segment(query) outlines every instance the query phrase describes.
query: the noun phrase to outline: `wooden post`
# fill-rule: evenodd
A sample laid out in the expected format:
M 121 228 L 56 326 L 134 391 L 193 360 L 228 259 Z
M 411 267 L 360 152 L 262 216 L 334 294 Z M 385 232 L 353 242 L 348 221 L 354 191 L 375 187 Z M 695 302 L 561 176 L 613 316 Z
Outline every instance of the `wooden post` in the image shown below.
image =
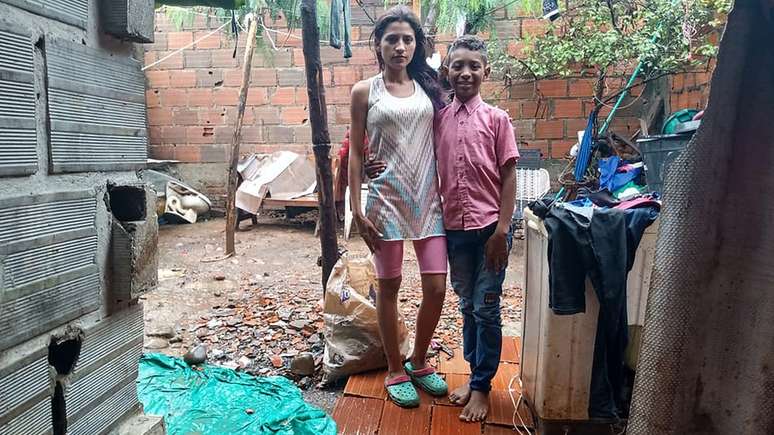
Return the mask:
M 320 238 L 322 254 L 322 286 L 324 292 L 333 267 L 338 259 L 338 251 L 336 229 L 335 199 L 333 195 L 333 182 L 330 152 L 331 148 L 327 122 L 327 112 L 325 99 L 323 74 L 320 58 L 320 40 L 317 19 L 317 11 L 316 0 L 302 0 L 301 7 L 303 50 L 305 65 L 313 148 L 316 161 L 316 168 L 320 222 Z
M 229 170 L 226 209 L 226 247 L 225 256 L 228 257 L 235 255 L 235 236 L 237 213 L 235 202 L 235 197 L 238 179 L 238 173 L 237 169 L 239 158 L 240 141 L 245 109 L 249 90 L 252 60 L 253 56 L 258 24 L 258 11 L 256 8 L 253 18 L 250 22 L 246 44 L 242 71 L 243 75 L 241 84 L 237 116 L 237 120 L 232 141 L 231 156 Z

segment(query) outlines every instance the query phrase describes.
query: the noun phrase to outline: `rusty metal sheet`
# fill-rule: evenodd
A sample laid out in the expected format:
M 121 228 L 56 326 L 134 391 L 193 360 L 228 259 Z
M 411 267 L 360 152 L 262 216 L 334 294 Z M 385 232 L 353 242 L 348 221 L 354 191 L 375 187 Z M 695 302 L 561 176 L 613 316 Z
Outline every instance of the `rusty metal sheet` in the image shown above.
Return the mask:
M 41 401 L 50 401 L 51 391 L 51 380 L 47 358 L 47 351 L 44 346 L 32 352 L 28 356 L 5 367 L 0 368 L 0 397 L 4 398 L 0 402 L 0 434 L 6 433 L 5 427 L 22 427 L 20 421 L 33 420 L 35 416 L 41 415 L 37 407 Z M 29 433 L 42 433 L 44 428 L 33 424 Z M 50 406 L 49 408 L 49 421 L 50 419 Z M 8 433 L 13 433 L 9 428 Z
M 63 41 L 54 41 L 46 47 L 47 61 L 49 109 L 51 129 L 51 168 L 54 173 L 67 172 L 133 170 L 143 168 L 147 161 L 148 136 L 146 127 L 145 82 L 139 63 L 131 59 L 112 57 L 88 47 Z
M 432 418 L 430 434 L 433 435 L 480 435 L 482 429 L 480 423 L 472 423 L 462 422 L 459 417 L 462 408 L 458 407 L 440 406 L 434 406 L 432 409 Z
M 339 435 L 352 435 L 375 434 L 379 428 L 384 400 L 369 398 L 363 398 L 348 396 L 344 396 L 339 399 L 336 405 L 332 416 L 337 425 Z
M 404 409 L 388 401 L 384 406 L 379 433 L 385 435 L 389 434 L 406 435 L 427 435 L 430 430 L 431 406 L 426 404 L 421 404 L 418 408 Z
M 0 101 L 0 168 L 0 176 L 33 174 L 37 169 L 37 140 L 34 79 L 33 48 L 30 35 L 0 22 L 0 93 L 3 97 Z
M 445 355 L 439 355 L 439 363 L 438 372 L 448 374 L 452 373 L 461 374 L 470 374 L 470 365 L 464 358 L 463 353 L 461 348 L 455 350 L 455 356 L 451 359 L 449 361 Z
M 375 398 L 385 400 L 387 396 L 384 385 L 384 381 L 387 374 L 386 370 L 379 370 L 350 376 L 344 390 L 344 394 L 362 397 Z
M 514 392 L 513 401 L 508 391 L 492 391 L 489 396 L 490 402 L 490 409 L 486 421 L 489 424 L 496 424 L 509 426 L 513 424 L 514 418 L 514 400 L 518 400 L 518 393 Z M 530 428 L 534 427 L 530 412 L 526 405 L 522 402 L 519 408 L 519 415 L 524 422 L 526 426 Z M 517 415 L 516 422 L 521 423 Z
M 514 363 L 520 363 L 520 359 L 521 337 L 503 337 L 501 356 L 501 361 L 505 362 Z
M 0 319 L 0 350 L 62 324 L 97 308 L 99 304 L 100 283 L 95 256 L 97 242 L 95 225 L 96 201 L 91 190 L 6 199 L 0 207 L 0 288 L 2 295 L 0 306 L 3 315 Z
M 88 22 L 89 4 L 89 0 L 0 0 L 0 2 L 6 3 L 26 10 L 33 13 L 84 29 L 86 28 Z

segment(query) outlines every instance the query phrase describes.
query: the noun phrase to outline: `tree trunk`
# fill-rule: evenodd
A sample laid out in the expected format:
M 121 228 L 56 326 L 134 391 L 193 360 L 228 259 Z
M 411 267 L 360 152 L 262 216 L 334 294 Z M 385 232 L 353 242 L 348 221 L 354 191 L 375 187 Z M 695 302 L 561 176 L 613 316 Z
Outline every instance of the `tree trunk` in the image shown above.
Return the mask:
M 243 74 L 240 92 L 236 126 L 233 137 L 232 144 L 228 183 L 226 207 L 226 247 L 225 256 L 231 256 L 235 254 L 235 236 L 237 213 L 235 202 L 235 197 L 238 179 L 238 173 L 237 169 L 239 158 L 239 153 L 241 137 L 241 132 L 250 82 L 251 67 L 257 31 L 257 10 L 254 16 L 250 23 L 246 43 L 244 60 L 243 65 Z
M 316 163 L 316 168 L 320 222 L 320 238 L 322 254 L 322 286 L 325 293 L 327 281 L 338 258 L 338 251 L 336 229 L 335 199 L 333 195 L 333 180 L 330 153 L 331 146 L 327 123 L 327 112 L 325 100 L 324 83 L 320 58 L 319 31 L 317 20 L 317 8 L 315 0 L 302 0 L 301 7 L 303 50 L 305 62 L 306 77 L 313 147 Z

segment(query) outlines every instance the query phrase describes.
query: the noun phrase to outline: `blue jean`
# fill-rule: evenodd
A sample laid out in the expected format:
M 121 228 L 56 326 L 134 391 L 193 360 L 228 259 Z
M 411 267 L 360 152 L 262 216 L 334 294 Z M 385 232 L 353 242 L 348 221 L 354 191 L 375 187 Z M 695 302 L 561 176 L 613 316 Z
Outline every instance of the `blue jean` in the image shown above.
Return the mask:
M 502 339 L 501 311 L 500 302 L 505 274 L 505 270 L 495 271 L 487 268 L 485 257 L 485 244 L 496 229 L 496 223 L 483 229 L 464 231 L 447 230 L 447 242 L 451 284 L 459 298 L 460 310 L 463 316 L 463 350 L 465 359 L 471 366 L 470 389 L 488 393 L 491 389 L 491 382 L 497 371 L 501 355 Z M 508 231 L 507 244 L 509 252 L 512 245 L 512 231 Z

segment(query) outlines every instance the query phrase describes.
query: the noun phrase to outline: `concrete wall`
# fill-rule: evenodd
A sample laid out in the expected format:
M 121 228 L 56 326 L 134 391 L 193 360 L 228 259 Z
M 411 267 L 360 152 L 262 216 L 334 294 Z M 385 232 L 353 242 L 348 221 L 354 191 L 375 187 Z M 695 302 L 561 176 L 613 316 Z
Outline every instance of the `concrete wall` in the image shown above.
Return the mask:
M 147 229 L 155 234 L 155 209 L 137 174 L 147 158 L 147 134 L 143 92 L 139 61 L 134 58 L 135 46 L 103 34 L 97 0 L 49 1 L 42 7 L 28 0 L 0 0 L 0 34 L 5 40 L 0 52 L 0 85 L 20 90 L 11 97 L 7 92 L 0 102 L 0 227 L 0 393 L 0 434 L 60 433 L 69 424 L 70 433 L 99 433 L 139 408 L 134 387 L 139 351 L 114 355 L 107 354 L 125 346 L 142 349 L 142 311 L 136 300 L 118 299 L 113 291 L 116 260 L 111 253 L 111 226 L 117 221 L 112 212 L 121 198 L 111 197 L 111 185 L 137 186 L 146 211 Z M 88 349 L 97 332 L 127 317 L 140 329 L 115 331 L 120 337 L 112 342 L 117 348 L 94 349 L 94 358 L 86 362 L 80 348 Z M 77 379 L 90 390 L 83 398 L 69 384 Z M 93 413 L 97 401 L 113 403 L 109 412 Z M 127 367 L 123 374 L 109 373 L 108 363 Z

